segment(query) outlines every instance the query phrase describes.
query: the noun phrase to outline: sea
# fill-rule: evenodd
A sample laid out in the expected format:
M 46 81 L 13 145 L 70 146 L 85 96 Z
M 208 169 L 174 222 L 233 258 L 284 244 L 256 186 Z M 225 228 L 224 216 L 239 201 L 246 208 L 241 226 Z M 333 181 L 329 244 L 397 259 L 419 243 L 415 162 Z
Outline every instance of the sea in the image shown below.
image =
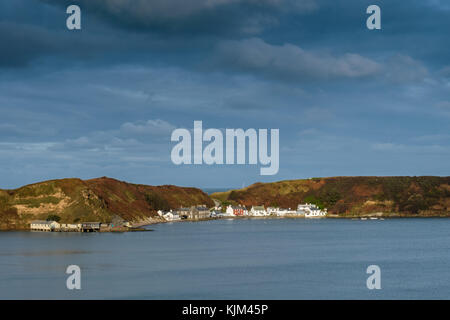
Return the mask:
M 450 299 L 450 219 L 438 218 L 402 218 L 379 220 L 320 219 L 245 219 L 166 223 L 148 226 L 149 232 L 92 233 L 0 232 L 0 299 L 369 299 Z M 69 290 L 65 282 L 72 275 L 65 273 L 70 265 L 79 266 L 81 290 Z M 380 289 L 368 289 L 368 279 L 374 275 L 368 266 L 377 266 L 377 279 Z

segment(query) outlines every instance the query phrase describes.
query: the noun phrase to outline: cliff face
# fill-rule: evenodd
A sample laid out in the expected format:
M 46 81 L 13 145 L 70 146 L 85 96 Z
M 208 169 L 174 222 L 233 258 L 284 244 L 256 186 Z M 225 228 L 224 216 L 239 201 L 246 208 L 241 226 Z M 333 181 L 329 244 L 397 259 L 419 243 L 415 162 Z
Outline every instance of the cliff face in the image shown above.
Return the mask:
M 243 204 L 247 206 L 262 204 L 266 206 L 278 206 L 288 208 L 295 208 L 300 203 L 309 202 L 327 208 L 329 213 L 338 214 L 342 216 L 359 215 L 382 212 L 386 214 L 415 215 L 423 216 L 438 215 L 450 215 L 450 177 L 333 177 L 331 178 L 317 178 L 302 180 L 294 180 L 271 183 L 257 183 L 244 189 L 212 194 L 211 197 L 226 202 Z
M 136 185 L 104 177 L 90 180 L 71 179 L 53 180 L 25 186 L 15 190 L 0 190 L 0 229 L 17 229 L 28 228 L 30 221 L 37 219 L 45 220 L 49 215 L 55 215 L 61 218 L 60 223 L 72 223 L 86 221 L 110 222 L 116 215 L 127 221 L 142 221 L 150 219 L 158 219 L 157 209 L 168 209 L 199 204 L 213 205 L 212 201 L 207 194 L 197 188 L 185 188 L 173 186 L 158 186 Z

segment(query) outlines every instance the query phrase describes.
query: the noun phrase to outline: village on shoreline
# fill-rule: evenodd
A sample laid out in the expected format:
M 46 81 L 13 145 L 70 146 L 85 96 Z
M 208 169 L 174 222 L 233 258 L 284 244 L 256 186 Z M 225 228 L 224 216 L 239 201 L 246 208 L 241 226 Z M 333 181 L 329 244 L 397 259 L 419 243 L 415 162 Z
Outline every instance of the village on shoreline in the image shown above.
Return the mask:
M 78 232 L 82 233 L 97 232 L 119 232 L 142 231 L 153 231 L 144 227 L 156 224 L 172 222 L 192 222 L 224 219 L 228 220 L 233 219 L 281 219 L 285 218 L 294 219 L 320 219 L 327 218 L 334 219 L 369 220 L 385 220 L 385 218 L 449 218 L 449 215 L 439 215 L 419 216 L 407 214 L 376 212 L 362 215 L 358 214 L 342 216 L 328 213 L 327 208 L 321 209 L 316 205 L 311 203 L 299 204 L 296 210 L 274 207 L 254 206 L 248 207 L 241 205 L 230 205 L 222 206 L 218 202 L 216 206 L 209 208 L 205 205 L 198 205 L 168 210 L 157 210 L 157 217 L 149 217 L 139 221 L 128 222 L 116 216 L 113 222 L 109 223 L 98 222 L 66 223 L 61 223 L 51 220 L 36 220 L 31 222 L 29 230 L 33 231 L 50 232 Z
M 263 205 L 253 206 L 249 209 L 245 206 L 241 205 L 230 205 L 223 207 L 219 204 L 209 210 L 206 205 L 202 205 L 180 208 L 176 210 L 162 211 L 164 210 L 158 210 L 158 215 L 166 221 L 193 220 L 212 218 L 223 218 L 246 217 L 293 217 L 316 218 L 322 218 L 327 216 L 327 209 L 320 209 L 317 205 L 309 203 L 304 204 L 299 204 L 296 210 L 273 207 L 269 207 L 265 208 Z
M 325 218 L 338 219 L 365 220 L 385 220 L 385 218 L 449 218 L 449 215 L 440 215 L 418 216 L 406 214 L 376 212 L 363 215 L 359 214 L 342 216 L 328 213 L 327 208 L 321 209 L 316 204 L 307 203 L 298 205 L 296 210 L 275 207 L 251 206 L 251 208 L 241 205 L 229 205 L 222 207 L 219 203 L 215 207 L 209 208 L 205 205 L 198 205 L 171 210 L 166 211 L 162 210 L 157 211 L 157 217 L 149 217 L 143 220 L 130 222 L 122 219 L 116 216 L 113 222 L 109 223 L 98 222 L 66 223 L 62 223 L 52 220 L 35 220 L 30 223 L 30 231 L 53 232 L 77 232 L 81 233 L 98 232 L 119 232 L 142 231 L 153 231 L 144 227 L 156 224 L 172 222 L 192 222 L 224 219 L 228 220 L 233 219 L 281 219 L 285 218 L 294 219 L 321 219 Z
M 184 207 L 174 210 L 165 211 L 161 210 L 157 211 L 160 221 L 150 220 L 136 224 L 119 219 L 112 223 L 93 222 L 71 223 L 60 223 L 51 219 L 47 220 L 35 220 L 30 222 L 30 231 L 55 232 L 115 232 L 138 231 L 147 231 L 141 226 L 162 222 L 187 221 L 194 221 L 211 219 L 230 218 L 241 218 L 246 217 L 250 218 L 277 217 L 321 218 L 327 217 L 327 209 L 320 209 L 317 205 L 307 203 L 305 204 L 299 204 L 296 210 L 286 209 L 275 207 L 253 206 L 249 209 L 241 205 L 229 205 L 225 207 L 218 205 L 210 209 L 205 205 L 199 205 L 188 207 Z
M 167 185 L 161 186 L 137 185 L 105 177 L 88 180 L 72 179 L 50 180 L 22 187 L 16 190 L 3 191 L 0 203 L 0 230 L 20 230 L 70 232 L 119 232 L 149 230 L 149 225 L 176 222 L 190 222 L 221 219 L 304 219 L 315 218 L 369 220 L 393 218 L 449 218 L 448 197 L 450 191 L 448 177 L 338 177 L 283 181 L 265 184 L 255 184 L 243 190 L 232 190 L 208 193 L 199 189 Z M 301 191 L 303 195 L 296 195 Z

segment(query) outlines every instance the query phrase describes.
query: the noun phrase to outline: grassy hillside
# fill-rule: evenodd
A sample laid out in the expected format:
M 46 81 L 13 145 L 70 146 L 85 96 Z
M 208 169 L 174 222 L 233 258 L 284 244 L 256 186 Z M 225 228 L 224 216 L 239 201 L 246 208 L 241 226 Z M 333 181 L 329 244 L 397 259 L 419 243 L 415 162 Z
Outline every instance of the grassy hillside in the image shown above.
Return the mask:
M 239 203 L 247 206 L 261 204 L 268 206 L 279 206 L 289 208 L 296 208 L 297 204 L 307 202 L 316 204 L 322 207 L 326 207 L 330 213 L 343 216 L 362 215 L 382 212 L 388 215 L 420 215 L 424 216 L 435 215 L 450 215 L 450 177 L 428 177 L 338 177 L 283 181 L 272 183 L 257 183 L 244 189 L 212 194 L 212 198 L 220 200 L 225 203 Z
M 238 203 L 248 206 L 254 205 L 277 206 L 288 208 L 296 208 L 297 204 L 307 202 L 314 203 L 322 207 L 326 207 L 330 213 L 342 216 L 354 216 L 378 213 L 389 215 L 436 216 L 450 216 L 450 177 L 338 177 L 283 181 L 271 183 L 257 183 L 244 189 L 212 194 L 211 198 L 201 190 L 194 188 L 185 188 L 173 186 L 158 186 L 136 185 L 104 177 L 90 180 L 71 179 L 53 180 L 29 185 L 13 190 L 0 190 L 0 230 L 28 228 L 30 220 L 46 219 L 51 215 L 58 216 L 61 223 L 73 223 L 87 221 L 111 222 L 116 216 L 128 221 L 158 221 L 157 210 L 202 204 L 213 206 L 212 197 L 225 203 Z
M 55 215 L 61 218 L 60 222 L 65 223 L 92 221 L 110 222 L 116 215 L 128 221 L 140 221 L 158 219 L 156 212 L 159 209 L 167 209 L 200 204 L 205 204 L 213 207 L 213 202 L 205 193 L 198 189 L 172 186 L 152 186 L 132 184 L 104 177 L 90 180 L 71 179 L 53 180 L 25 186 L 15 190 L 0 190 L 0 229 L 16 229 L 27 228 L 30 221 L 37 219 L 46 219 L 51 215 Z

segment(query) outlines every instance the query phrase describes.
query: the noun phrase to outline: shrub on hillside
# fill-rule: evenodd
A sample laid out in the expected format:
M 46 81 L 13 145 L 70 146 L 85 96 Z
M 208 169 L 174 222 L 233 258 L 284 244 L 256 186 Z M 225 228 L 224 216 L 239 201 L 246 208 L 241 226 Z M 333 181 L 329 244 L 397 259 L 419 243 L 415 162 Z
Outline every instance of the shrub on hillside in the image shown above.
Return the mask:
M 148 193 L 145 195 L 145 199 L 146 201 L 152 209 L 157 210 L 170 210 L 170 207 L 168 201 L 157 194 L 152 192 L 153 193 Z
M 59 222 L 61 219 L 61 217 L 57 215 L 51 214 L 53 215 L 48 215 L 47 219 L 45 220 L 50 221 L 54 221 Z

